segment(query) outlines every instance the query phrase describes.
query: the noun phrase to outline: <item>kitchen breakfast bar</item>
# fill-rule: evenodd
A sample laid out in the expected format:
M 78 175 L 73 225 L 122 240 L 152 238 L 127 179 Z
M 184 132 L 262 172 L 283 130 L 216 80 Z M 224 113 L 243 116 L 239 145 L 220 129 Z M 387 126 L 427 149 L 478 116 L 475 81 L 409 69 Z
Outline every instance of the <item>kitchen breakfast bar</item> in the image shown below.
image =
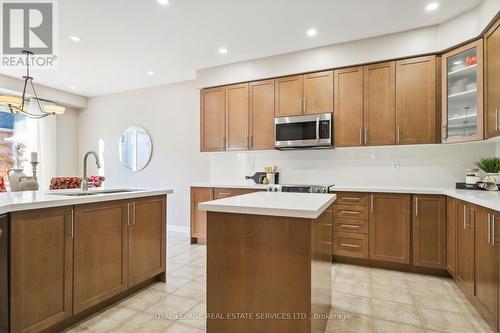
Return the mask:
M 240 196 L 200 203 L 198 208 L 207 212 L 207 333 L 243 332 L 278 333 L 282 332 L 293 333 L 324 332 L 331 306 L 332 203 L 336 200 L 336 194 L 318 194 L 257 192 Z

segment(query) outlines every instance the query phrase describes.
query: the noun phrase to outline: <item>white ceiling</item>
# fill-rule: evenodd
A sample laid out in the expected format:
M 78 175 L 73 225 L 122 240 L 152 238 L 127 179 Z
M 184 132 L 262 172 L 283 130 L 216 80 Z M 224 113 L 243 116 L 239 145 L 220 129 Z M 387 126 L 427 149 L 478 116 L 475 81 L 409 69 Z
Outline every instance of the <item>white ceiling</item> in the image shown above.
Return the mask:
M 93 96 L 192 79 L 198 69 L 305 49 L 437 24 L 445 21 L 476 6 L 481 0 L 437 0 L 441 6 L 432 13 L 425 12 L 425 5 L 434 0 L 213 0 L 171 0 L 168 6 L 160 6 L 156 0 L 58 0 L 58 68 L 49 70 L 34 70 L 35 82 L 86 96 Z M 22 75 L 22 70 L 2 67 L 0 73 L 18 77 Z M 306 29 L 316 27 L 319 33 L 313 38 L 306 36 Z M 217 50 L 223 46 L 228 48 L 228 54 L 222 56 Z M 72 34 L 80 37 L 81 41 L 76 43 L 68 39 Z M 146 71 L 154 71 L 155 76 L 147 76 Z

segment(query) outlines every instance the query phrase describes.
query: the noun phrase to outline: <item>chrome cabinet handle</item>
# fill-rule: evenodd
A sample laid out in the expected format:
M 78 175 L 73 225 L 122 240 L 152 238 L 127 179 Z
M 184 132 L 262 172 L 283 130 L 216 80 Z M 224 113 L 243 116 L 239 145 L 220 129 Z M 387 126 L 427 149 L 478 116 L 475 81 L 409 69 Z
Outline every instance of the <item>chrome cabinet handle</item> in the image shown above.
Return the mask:
M 364 128 L 364 145 L 367 145 L 367 128 Z
M 488 218 L 487 216 L 488 221 L 487 228 L 487 238 L 488 244 L 491 244 L 491 215 L 492 214 L 488 213 Z
M 464 216 L 463 221 L 464 225 L 464 229 L 468 228 L 466 227 L 470 227 L 473 225 L 469 225 L 467 222 L 467 208 L 468 207 L 464 206 Z
M 398 145 L 400 142 L 400 127 L 398 124 L 397 129 L 397 136 L 396 141 Z
M 446 140 L 448 138 L 447 133 L 447 124 L 446 124 L 442 126 L 442 140 Z
M 225 192 L 221 192 L 220 191 L 219 196 L 230 196 L 231 194 L 232 193 Z
M 307 112 L 307 106 L 306 97 L 304 97 L 303 100 L 303 107 L 302 112 L 305 113 Z
M 133 216 L 132 223 L 134 226 L 136 223 L 136 203 L 134 200 L 132 203 L 133 212 Z
M 127 226 L 130 226 L 130 202 L 128 202 L 127 205 Z
M 418 201 L 418 197 L 415 197 L 415 215 L 418 216 L 418 208 L 419 210 Z
M 373 214 L 374 208 L 374 197 L 372 193 L 370 200 L 371 201 L 370 204 L 370 210 Z
M 359 248 L 361 247 L 359 245 L 355 245 L 351 244 L 341 243 L 340 245 L 344 247 Z
M 74 238 L 74 209 L 72 209 L 71 212 L 71 233 L 70 231 L 71 238 Z
M 341 224 L 341 227 L 346 228 L 358 229 L 361 227 L 356 225 L 351 225 Z
M 500 128 L 499 121 L 499 117 L 500 107 L 498 107 L 495 109 L 496 123 L 496 130 L 498 131 Z
M 496 215 L 494 214 L 492 214 L 491 229 L 491 244 L 494 245 L 495 245 L 496 241 L 495 235 L 495 231 Z
M 361 198 L 347 197 L 342 197 L 339 199 L 349 201 L 359 201 L 360 199 Z
M 357 211 L 341 211 L 341 214 L 345 214 L 358 215 L 361 213 Z

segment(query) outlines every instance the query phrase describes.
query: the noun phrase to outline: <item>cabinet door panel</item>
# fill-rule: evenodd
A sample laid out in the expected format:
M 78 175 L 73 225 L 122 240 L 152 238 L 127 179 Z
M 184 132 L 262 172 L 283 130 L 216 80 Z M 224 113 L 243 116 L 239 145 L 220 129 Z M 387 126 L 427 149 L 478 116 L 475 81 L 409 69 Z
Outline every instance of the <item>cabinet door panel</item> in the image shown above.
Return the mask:
M 473 291 L 473 281 L 474 269 L 473 265 L 474 257 L 474 225 L 472 218 L 471 210 L 463 201 L 457 201 L 456 207 L 457 231 L 456 273 L 455 274 L 456 281 L 458 285 L 467 297 L 472 297 Z
M 71 208 L 52 208 L 12 213 L 11 220 L 11 332 L 39 332 L 71 316 L 72 312 L 73 244 L 71 233 Z
M 204 202 L 208 201 L 213 200 L 213 188 L 200 188 L 192 187 L 191 190 L 191 238 L 206 238 L 206 229 L 207 213 L 198 209 L 198 203 Z
M 334 71 L 334 102 L 335 106 L 334 111 L 334 126 L 335 146 L 340 147 L 358 146 L 363 145 L 363 67 L 355 67 Z
M 131 223 L 129 231 L 129 287 L 135 285 L 159 274 L 165 271 L 165 253 L 166 231 L 166 202 L 165 197 L 151 197 L 131 200 Z
M 498 250 L 492 242 L 491 229 L 491 212 L 485 209 L 477 207 L 473 208 L 474 224 L 474 284 L 473 303 L 489 324 L 496 329 L 497 321 L 497 298 L 498 276 Z
M 225 145 L 225 90 L 224 86 L 219 88 L 205 89 L 201 91 L 201 140 L 201 151 L 225 151 Z
M 457 231 L 456 208 L 456 199 L 449 197 L 447 199 L 447 269 L 451 276 L 455 279 L 456 263 L 456 243 Z
M 245 83 L 226 87 L 226 133 L 227 143 L 226 150 L 247 150 L 249 146 L 249 116 L 248 109 L 249 111 L 248 98 L 248 84 Z
M 500 61 L 497 60 L 500 59 L 500 18 L 490 29 L 486 34 L 484 38 L 485 62 L 485 103 L 485 116 L 486 138 L 492 138 L 500 135 Z
M 370 240 L 370 259 L 410 264 L 410 195 L 388 194 L 372 194 L 370 208 L 370 228 L 369 232 Z
M 327 72 L 322 72 L 307 74 L 303 76 L 304 92 L 304 114 L 310 114 L 329 113 L 333 112 L 333 71 L 325 71 Z
M 436 56 L 426 56 L 417 58 L 402 60 L 396 62 L 396 103 L 397 135 L 396 142 L 399 144 L 417 144 L 436 143 L 438 130 L 436 106 L 436 84 L 437 80 L 436 71 Z
M 388 145 L 392 145 L 396 143 L 396 134 L 395 87 L 395 62 L 388 62 L 365 66 L 364 67 L 364 143 L 371 146 Z
M 275 84 L 274 80 L 254 82 L 249 84 L 250 94 L 250 125 L 251 129 L 250 140 L 250 148 L 253 150 L 270 150 L 274 148 L 274 116 L 275 100 L 274 96 Z
M 75 206 L 74 237 L 74 312 L 77 313 L 101 302 L 127 289 L 128 281 L 127 257 L 128 219 L 128 201 L 116 201 Z
M 276 117 L 295 116 L 302 115 L 303 101 L 302 99 L 303 95 L 303 79 L 301 75 L 276 79 L 275 102 L 276 103 L 275 107 Z
M 417 266 L 441 269 L 446 268 L 446 197 L 442 196 L 422 195 L 413 195 L 414 210 L 413 219 L 413 264 Z

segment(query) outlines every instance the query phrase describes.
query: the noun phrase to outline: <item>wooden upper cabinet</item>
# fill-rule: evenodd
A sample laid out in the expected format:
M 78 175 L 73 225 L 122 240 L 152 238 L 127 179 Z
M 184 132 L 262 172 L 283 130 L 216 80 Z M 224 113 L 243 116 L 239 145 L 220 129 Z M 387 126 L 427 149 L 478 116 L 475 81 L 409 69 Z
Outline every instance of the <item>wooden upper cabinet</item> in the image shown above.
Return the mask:
M 227 141 L 226 146 L 226 150 L 246 150 L 249 146 L 249 114 L 248 91 L 248 83 L 239 84 L 226 87 L 226 137 Z
M 341 147 L 358 146 L 363 145 L 363 67 L 353 67 L 334 71 L 334 101 L 335 105 L 334 110 L 334 125 L 335 147 Z
M 129 266 L 129 287 L 133 286 L 157 275 L 165 271 L 166 265 L 165 255 L 166 251 L 166 199 L 163 195 L 162 197 L 156 197 L 142 198 L 130 200 L 129 213 L 131 216 L 129 231 Z
M 304 104 L 303 114 L 333 113 L 333 71 L 326 71 L 303 75 L 303 80 Z
M 275 98 L 275 117 L 297 116 L 302 115 L 303 105 L 303 78 L 302 74 L 297 76 L 293 76 L 276 79 Z
M 456 204 L 457 200 L 451 197 L 447 197 L 447 243 L 447 251 L 446 249 L 447 257 L 447 270 L 453 278 L 455 277 L 456 265 L 456 235 L 457 231 L 456 208 Z
M 456 240 L 457 240 L 456 265 L 455 278 L 458 285 L 461 288 L 465 295 L 471 298 L 473 294 L 474 268 L 474 227 L 472 209 L 464 202 L 457 200 L 456 206 L 457 236 Z
M 484 80 L 485 84 L 485 134 L 486 138 L 492 138 L 500 135 L 500 51 L 500 18 L 488 31 L 484 36 L 485 76 Z
M 483 40 L 480 39 L 448 52 L 442 55 L 442 121 L 443 125 L 442 132 L 442 143 L 449 143 L 482 140 L 484 138 L 483 113 Z
M 219 88 L 203 89 L 201 92 L 201 139 L 201 151 L 225 151 L 225 123 L 226 113 L 225 109 L 226 105 L 226 87 L 217 87 Z
M 410 195 L 406 194 L 378 194 L 371 194 L 370 201 L 370 219 L 369 244 L 370 248 L 369 255 L 370 259 L 409 264 L 410 262 Z
M 387 62 L 364 66 L 364 134 L 364 144 L 372 146 L 388 145 L 392 145 L 396 143 L 396 134 L 395 89 L 395 62 Z
M 437 107 L 436 86 L 438 81 L 436 67 L 439 62 L 434 55 L 396 61 L 396 143 L 401 144 L 425 144 L 436 143 L 438 140 L 439 125 Z
M 413 195 L 413 202 L 414 207 L 413 212 L 413 264 L 416 266 L 440 269 L 446 269 L 446 197 L 438 195 Z
M 73 315 L 72 303 L 73 265 L 72 207 L 62 207 L 12 213 L 10 222 L 11 232 L 11 280 L 10 291 L 11 299 L 10 332 L 39 332 Z
M 74 278 L 73 309 L 76 314 L 126 290 L 128 285 L 127 247 L 129 216 L 128 211 L 128 200 L 87 204 L 75 206 L 74 223 Z
M 472 302 L 476 308 L 483 316 L 488 324 L 497 332 L 497 327 L 498 307 L 497 303 L 498 289 L 498 249 L 493 242 L 492 212 L 482 207 L 472 207 L 472 214 L 474 221 L 474 284 Z
M 251 82 L 249 85 L 250 121 L 250 149 L 255 150 L 270 150 L 274 148 L 274 121 L 275 99 L 274 95 L 275 91 L 275 80 L 268 80 L 266 81 Z

